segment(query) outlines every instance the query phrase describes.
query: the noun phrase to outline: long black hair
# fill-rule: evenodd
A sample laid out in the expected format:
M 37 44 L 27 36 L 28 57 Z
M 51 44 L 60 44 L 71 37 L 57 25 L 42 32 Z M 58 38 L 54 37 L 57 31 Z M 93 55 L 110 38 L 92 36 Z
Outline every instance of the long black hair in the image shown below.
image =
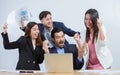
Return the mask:
M 90 15 L 90 18 L 93 25 L 92 24 L 93 32 L 93 36 L 92 43 L 94 43 L 95 39 L 99 38 L 98 37 L 98 32 L 99 32 L 97 24 L 97 19 L 99 19 L 99 15 L 97 10 L 95 9 L 90 9 L 86 11 L 85 16 L 88 14 Z M 86 41 L 88 44 L 88 42 L 90 38 L 90 32 L 89 28 L 85 27 L 87 28 L 86 31 Z M 84 19 L 85 21 L 85 18 Z M 85 25 L 86 25 L 86 24 L 85 23 Z

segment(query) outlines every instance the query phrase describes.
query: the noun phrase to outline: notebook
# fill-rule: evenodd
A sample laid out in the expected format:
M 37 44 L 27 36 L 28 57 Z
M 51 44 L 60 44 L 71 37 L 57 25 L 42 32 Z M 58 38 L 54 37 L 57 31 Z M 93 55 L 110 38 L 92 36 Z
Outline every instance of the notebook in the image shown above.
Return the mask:
M 47 72 L 73 72 L 73 58 L 71 53 L 63 54 L 58 54 L 54 53 L 56 54 L 45 54 L 45 65 Z

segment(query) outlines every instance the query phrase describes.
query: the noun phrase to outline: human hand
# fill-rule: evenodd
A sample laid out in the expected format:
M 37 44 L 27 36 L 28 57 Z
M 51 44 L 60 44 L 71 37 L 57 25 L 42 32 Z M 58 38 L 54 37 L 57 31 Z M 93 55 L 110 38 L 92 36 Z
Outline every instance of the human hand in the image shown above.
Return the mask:
M 87 44 L 85 41 L 82 45 L 82 50 L 84 50 L 86 48 Z
M 77 43 L 80 39 L 80 37 L 79 33 L 75 33 L 74 38 Z
M 3 33 L 6 33 L 7 31 L 7 27 L 8 29 L 7 24 L 8 23 L 4 23 L 2 29 L 3 29 Z
M 22 19 L 20 22 L 20 27 L 22 28 L 26 27 L 24 25 L 24 21 Z
M 45 53 L 49 53 L 49 49 L 47 48 L 49 48 L 48 44 L 49 44 L 48 40 L 44 40 L 46 41 L 43 41 L 43 47 L 42 47 L 45 52 Z
M 97 25 L 99 29 L 100 29 L 102 25 L 102 21 L 99 19 L 97 19 Z

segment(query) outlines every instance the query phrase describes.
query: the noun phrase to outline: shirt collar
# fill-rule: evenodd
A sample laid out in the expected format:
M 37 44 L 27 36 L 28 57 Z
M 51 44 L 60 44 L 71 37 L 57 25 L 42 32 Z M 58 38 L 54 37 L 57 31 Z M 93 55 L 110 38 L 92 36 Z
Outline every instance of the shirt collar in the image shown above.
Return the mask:
M 51 33 L 52 29 L 53 31 L 53 26 L 50 31 L 45 27 L 44 30 L 44 32 L 48 32 Z

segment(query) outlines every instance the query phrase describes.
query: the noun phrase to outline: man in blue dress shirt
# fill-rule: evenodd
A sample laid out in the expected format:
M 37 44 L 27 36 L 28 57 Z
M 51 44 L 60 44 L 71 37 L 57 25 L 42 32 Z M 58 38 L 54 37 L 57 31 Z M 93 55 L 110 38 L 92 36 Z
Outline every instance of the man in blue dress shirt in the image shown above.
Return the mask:
M 51 32 L 51 35 L 53 43 L 54 43 L 54 47 L 50 48 L 49 49 L 49 53 L 56 53 L 61 54 L 68 53 L 72 53 L 73 55 L 73 67 L 76 71 L 77 70 L 81 69 L 84 64 L 84 61 L 82 56 L 84 56 L 79 52 L 81 52 L 79 48 L 78 50 L 78 47 L 74 44 L 65 44 L 65 35 L 62 29 L 57 27 L 58 28 L 54 28 Z M 76 37 L 78 39 L 81 37 Z M 79 35 L 78 33 L 77 35 Z

